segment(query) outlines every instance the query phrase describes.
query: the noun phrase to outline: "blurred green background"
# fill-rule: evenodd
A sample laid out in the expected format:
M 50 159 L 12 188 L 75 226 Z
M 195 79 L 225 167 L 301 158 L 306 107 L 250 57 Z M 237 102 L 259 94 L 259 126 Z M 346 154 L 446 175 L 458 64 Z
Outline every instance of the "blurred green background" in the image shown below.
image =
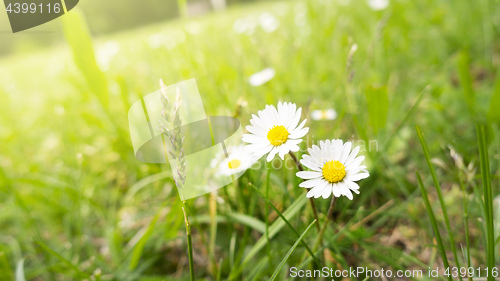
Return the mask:
M 469 255 L 473 267 L 486 267 L 486 233 L 475 123 L 486 126 L 494 196 L 498 194 L 500 151 L 499 132 L 500 110 L 500 2 L 496 0 L 413 1 L 405 0 L 379 1 L 320 0 L 264 1 L 230 1 L 228 9 L 214 11 L 208 2 L 189 2 L 189 18 L 180 18 L 176 1 L 81 1 L 74 13 L 26 32 L 12 35 L 5 14 L 1 13 L 0 80 L 0 280 L 140 280 L 188 280 L 187 253 L 182 213 L 169 166 L 139 163 L 134 157 L 128 130 L 127 112 L 131 104 L 159 88 L 158 81 L 161 77 L 167 85 L 195 77 L 208 115 L 237 115 L 245 126 L 254 112 L 281 100 L 294 102 L 303 107 L 311 131 L 302 148 L 322 139 L 341 138 L 378 145 L 364 151 L 371 177 L 361 183 L 361 194 L 351 201 L 341 197 L 334 212 L 335 222 L 325 234 L 326 266 L 342 269 L 359 266 L 374 268 L 415 269 L 443 266 L 414 172 L 421 171 L 452 263 L 464 266 Z M 188 202 L 192 216 L 196 274 L 198 280 L 268 280 L 297 237 L 281 225 L 275 212 L 266 206 L 264 199 L 247 186 L 249 182 L 264 190 L 267 172 L 263 169 L 248 171 L 241 179 L 217 192 L 215 212 L 209 194 Z M 296 206 L 305 196 L 293 169 L 272 169 L 269 200 L 280 210 L 290 212 L 290 221 L 301 234 L 313 219 L 308 205 Z M 444 194 L 460 260 L 453 259 L 439 203 L 414 128 L 417 123 L 423 128 Z M 299 244 L 279 274 L 278 280 L 286 280 L 289 266 L 299 266 L 304 248 Z M 265 84 L 253 87 L 248 79 L 253 74 L 270 67 L 277 74 Z M 340 114 L 336 120 L 310 120 L 311 110 L 333 108 Z M 467 198 L 470 251 L 461 250 L 465 246 L 463 198 Z M 329 200 L 317 200 L 321 218 L 326 216 Z M 268 245 L 262 234 L 268 222 L 274 232 Z M 449 154 L 451 145 L 464 160 L 465 167 Z M 313 244 L 315 228 L 303 240 Z M 460 179 L 465 179 L 465 190 L 460 189 Z M 500 212 L 498 200 L 494 201 L 495 212 Z

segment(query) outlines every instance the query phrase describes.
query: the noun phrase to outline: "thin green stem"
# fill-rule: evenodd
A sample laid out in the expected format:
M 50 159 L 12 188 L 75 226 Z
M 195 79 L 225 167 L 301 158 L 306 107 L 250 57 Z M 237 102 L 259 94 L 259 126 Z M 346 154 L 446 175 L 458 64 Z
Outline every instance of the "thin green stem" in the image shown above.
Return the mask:
M 492 273 L 492 270 L 495 266 L 495 250 L 493 214 L 493 194 L 491 184 L 491 179 L 489 162 L 488 155 L 488 150 L 486 142 L 486 134 L 484 126 L 477 125 L 476 128 L 479 147 L 482 180 L 485 212 L 486 236 L 487 236 L 486 251 L 488 273 L 487 280 L 490 281 L 496 280 Z
M 266 202 L 273 208 L 282 219 L 289 228 L 294 232 L 297 237 L 300 237 L 300 234 L 298 232 L 290 223 L 285 217 L 269 200 L 256 186 L 251 183 L 249 183 L 250 186 L 263 197 Z M 303 241 L 302 242 L 306 249 L 309 253 L 318 266 L 322 266 L 320 262 L 316 257 L 308 245 L 308 244 Z
M 455 241 L 453 232 L 450 225 L 449 218 L 446 205 L 443 196 L 441 188 L 434 168 L 431 162 L 427 145 L 422 132 L 421 128 L 417 124 L 416 129 L 426 161 L 433 180 L 440 204 L 442 209 L 443 215 L 451 246 L 455 262 L 456 267 L 460 269 L 460 264 L 457 253 L 455 245 Z M 458 277 L 462 280 L 461 276 Z
M 215 257 L 215 249 L 217 233 L 217 223 L 216 219 L 217 215 L 217 205 L 216 203 L 217 191 L 212 191 L 209 196 L 209 203 L 210 225 L 210 230 L 209 253 L 209 258 L 211 265 L 210 271 L 211 270 L 214 278 L 217 274 L 218 269 L 217 264 Z
M 316 221 L 319 221 L 318 216 L 317 208 L 314 201 L 314 198 L 309 198 L 309 200 L 311 207 L 312 208 L 314 217 Z M 302 165 L 298 159 L 292 151 L 290 151 L 289 154 L 291 156 L 295 163 L 297 167 L 300 171 L 304 171 L 304 169 Z M 320 231 L 320 227 L 319 224 L 316 224 L 317 230 Z
M 194 272 L 193 251 L 192 243 L 191 226 L 186 210 L 186 205 L 184 200 L 182 208 L 185 220 L 186 234 L 187 238 L 188 250 L 189 265 L 190 271 L 190 279 L 191 281 L 195 281 Z
M 463 215 L 465 232 L 466 246 L 466 258 L 467 266 L 468 268 L 472 266 L 471 264 L 470 249 L 469 228 L 468 219 L 468 206 L 469 202 L 465 184 L 461 174 L 460 175 L 461 171 L 459 171 L 459 182 L 462 193 L 463 199 L 463 205 L 464 211 Z M 473 281 L 472 276 L 468 276 L 469 281 Z
M 324 222 L 321 228 L 317 238 L 313 247 L 313 251 L 315 252 L 322 243 L 322 240 L 329 222 L 331 216 L 332 216 L 336 201 L 336 197 L 332 195 L 332 198 L 328 212 Z
M 449 264 L 444 246 L 439 230 L 436 219 L 428 198 L 427 192 L 424 186 L 420 175 L 417 170 L 416 175 L 417 179 L 424 201 L 433 230 L 439 249 L 442 259 L 445 268 L 449 268 Z M 451 275 L 448 275 L 448 280 L 452 281 L 453 280 Z
M 188 17 L 187 0 L 177 0 L 178 7 L 180 16 L 185 19 Z
M 269 208 L 268 210 L 269 205 L 268 200 L 266 200 L 265 207 L 265 223 L 266 229 L 265 234 L 267 242 L 266 248 L 268 257 L 270 264 L 272 261 L 271 252 L 269 234 Z M 269 188 L 270 180 L 271 170 L 269 167 L 266 179 L 265 198 L 268 199 L 269 197 Z

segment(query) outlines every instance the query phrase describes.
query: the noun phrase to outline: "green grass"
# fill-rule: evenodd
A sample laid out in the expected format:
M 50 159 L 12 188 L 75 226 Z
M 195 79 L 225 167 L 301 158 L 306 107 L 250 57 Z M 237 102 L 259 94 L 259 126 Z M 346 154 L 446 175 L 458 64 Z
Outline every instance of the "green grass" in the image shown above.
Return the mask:
M 393 1 L 385 11 L 372 11 L 364 1 L 302 1 L 298 0 L 247 4 L 197 18 L 167 22 L 94 39 L 85 24 L 93 15 L 67 15 L 61 19 L 64 41 L 50 49 L 0 58 L 0 269 L 0 280 L 80 280 L 88 276 L 97 280 L 189 280 L 186 237 L 181 206 L 170 170 L 166 165 L 140 163 L 134 156 L 129 136 L 127 114 L 130 105 L 157 88 L 160 77 L 168 84 L 196 77 L 207 115 L 234 115 L 237 110 L 242 124 L 247 126 L 252 113 L 280 100 L 294 102 L 303 108 L 310 130 L 302 149 L 322 139 L 342 138 L 370 148 L 363 151 L 371 177 L 360 182 L 361 192 L 351 201 L 339 197 L 333 213 L 334 223 L 329 224 L 317 252 L 312 250 L 318 231 L 312 224 L 314 217 L 291 158 L 286 158 L 289 167 L 274 168 L 268 176 L 263 159 L 261 170 L 250 170 L 236 181 L 216 192 L 186 202 L 190 214 L 196 280 L 287 280 L 290 266 L 311 270 L 325 265 L 337 269 L 360 266 L 375 269 L 423 269 L 441 267 L 445 263 L 484 269 L 500 263 L 494 251 L 498 237 L 495 199 L 498 193 L 500 158 L 498 105 L 499 95 L 500 6 L 494 1 Z M 268 34 L 258 26 L 252 35 L 234 33 L 232 24 L 239 19 L 256 21 L 263 12 L 271 12 L 280 22 L 278 29 Z M 249 75 L 271 66 L 277 73 L 273 80 L 257 88 L 248 84 Z M 310 110 L 333 108 L 340 114 L 335 121 L 311 121 Z M 324 221 L 331 200 L 318 199 L 319 223 Z M 452 145 L 466 164 L 464 169 L 451 158 L 447 146 Z M 117 45 L 120 49 L 103 64 L 104 50 Z M 421 134 L 413 130 L 417 124 L 425 134 L 425 146 Z M 248 105 L 238 109 L 236 105 L 241 97 Z M 443 233 L 442 241 L 434 242 L 434 233 Z M 425 151 L 420 149 L 419 136 Z

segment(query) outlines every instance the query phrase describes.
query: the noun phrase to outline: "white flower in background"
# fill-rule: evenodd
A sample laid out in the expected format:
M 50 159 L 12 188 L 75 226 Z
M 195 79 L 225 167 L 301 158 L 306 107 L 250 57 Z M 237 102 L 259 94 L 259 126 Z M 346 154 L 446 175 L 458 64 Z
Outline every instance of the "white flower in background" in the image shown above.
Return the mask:
M 389 4 L 389 0 L 368 0 L 368 4 L 372 9 L 376 11 L 385 9 L 387 8 Z
M 328 140 L 324 141 L 320 141 L 320 147 L 314 145 L 308 149 L 309 155 L 305 154 L 300 161 L 301 163 L 312 171 L 301 171 L 296 173 L 297 176 L 305 180 L 298 186 L 310 189 L 307 195 L 308 199 L 312 197 L 317 198 L 322 197 L 326 199 L 332 194 L 336 197 L 345 196 L 351 200 L 353 199 L 352 191 L 359 195 L 359 186 L 356 182 L 369 176 L 366 166 L 362 165 L 365 156 L 357 156 L 359 150 L 359 146 L 355 148 L 351 151 L 352 143 L 350 142 L 343 143 L 342 140 Z
M 280 24 L 278 19 L 271 13 L 267 12 L 264 13 L 259 16 L 259 23 L 261 27 L 265 32 L 269 33 L 273 32 L 278 28 Z
M 151 49 L 157 49 L 161 47 L 164 43 L 165 40 L 163 35 L 161 34 L 154 34 L 148 37 L 148 44 Z
M 180 30 L 170 30 L 162 33 L 159 33 L 151 35 L 148 39 L 148 44 L 151 49 L 157 49 L 163 47 L 170 50 L 173 49 L 179 44 L 183 43 L 185 40 L 185 33 Z
M 241 18 L 236 20 L 233 25 L 233 31 L 239 34 L 243 34 L 250 35 L 254 33 L 256 26 L 257 28 L 257 23 L 255 19 L 251 16 L 250 16 L 246 18 Z
M 195 34 L 199 34 L 201 32 L 202 28 L 202 26 L 197 22 L 194 21 L 187 23 L 185 26 L 186 31 L 190 34 L 194 35 Z
M 223 153 L 219 154 L 212 160 L 211 164 L 211 168 L 216 169 L 216 175 L 229 176 L 238 174 L 243 173 L 253 165 L 258 159 L 253 155 L 245 150 L 245 145 L 240 145 L 238 146 L 228 146 L 227 148 L 228 158 Z
M 282 17 L 286 15 L 289 9 L 289 5 L 287 3 L 283 2 L 277 2 L 273 7 L 273 12 L 279 16 L 280 17 Z
M 177 43 L 179 44 L 184 42 L 186 38 L 186 37 L 183 31 L 179 30 L 175 30 L 171 32 L 170 37 L 172 39 Z
M 264 84 L 271 80 L 275 75 L 275 70 L 272 68 L 265 68 L 265 69 L 250 76 L 249 78 L 249 82 L 252 86 L 256 87 Z
M 120 44 L 118 42 L 114 41 L 107 41 L 102 47 L 98 48 L 96 54 L 96 58 L 97 62 L 101 69 L 105 71 L 109 69 L 110 62 L 111 62 L 115 55 L 119 52 L 120 48 Z
M 245 148 L 259 159 L 268 152 L 267 161 L 271 162 L 277 153 L 283 161 L 285 155 L 291 151 L 296 153 L 299 149 L 298 145 L 302 140 L 301 138 L 307 134 L 309 128 L 304 127 L 306 120 L 303 120 L 299 125 L 302 109 L 296 107 L 296 104 L 284 102 L 284 103 L 279 102 L 277 110 L 273 105 L 266 105 L 265 109 L 258 111 L 258 116 L 253 114 L 250 123 L 253 125 L 245 127 L 251 134 L 244 134 L 242 140 L 248 144 Z
M 332 120 L 336 119 L 338 115 L 336 111 L 333 109 L 328 109 L 324 110 L 316 110 L 312 111 L 311 116 L 313 120 Z
M 346 6 L 350 4 L 352 2 L 349 0 L 338 0 L 338 4 L 342 6 Z
M 294 20 L 296 25 L 300 27 L 302 27 L 306 25 L 307 23 L 307 17 L 305 12 L 301 11 L 295 15 L 295 19 Z

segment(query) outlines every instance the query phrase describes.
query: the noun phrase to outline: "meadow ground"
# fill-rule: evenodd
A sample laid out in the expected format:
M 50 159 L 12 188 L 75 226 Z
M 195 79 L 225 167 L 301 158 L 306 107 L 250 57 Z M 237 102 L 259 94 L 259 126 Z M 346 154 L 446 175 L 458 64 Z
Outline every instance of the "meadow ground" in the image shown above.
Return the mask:
M 322 265 L 337 269 L 359 267 L 425 271 L 423 278 L 400 278 L 427 280 L 427 269 L 445 265 L 480 268 L 494 265 L 499 223 L 500 202 L 494 199 L 498 194 L 500 151 L 499 133 L 500 109 L 500 4 L 492 0 L 423 1 L 393 0 L 386 9 L 374 10 L 364 1 L 295 0 L 244 5 L 198 18 L 172 21 L 94 39 L 85 27 L 86 15 L 79 13 L 66 16 L 60 21 L 68 42 L 41 52 L 0 58 L 0 280 L 163 280 L 189 280 L 186 239 L 181 205 L 169 166 L 141 163 L 134 157 L 126 112 L 140 97 L 157 90 L 160 77 L 168 84 L 196 77 L 207 115 L 236 115 L 246 127 L 252 115 L 266 105 L 288 100 L 302 107 L 311 131 L 301 144 L 302 151 L 319 140 L 341 138 L 362 145 L 370 177 L 360 182 L 361 193 L 351 201 L 344 197 L 338 199 L 321 247 L 315 253 Z M 269 170 L 261 159 L 261 169 L 247 171 L 241 178 L 212 194 L 187 201 L 192 224 L 196 280 L 267 280 L 277 272 L 276 280 L 286 280 L 293 266 L 304 269 L 318 268 L 302 244 L 295 245 L 298 237 L 279 217 L 283 212 L 294 229 L 302 234 L 314 219 L 293 165 L 287 166 L 277 159 Z M 264 85 L 252 86 L 248 81 L 249 76 L 270 66 L 276 75 Z M 334 108 L 339 116 L 334 120 L 310 120 L 312 110 Z M 325 220 L 330 200 L 316 199 L 321 224 Z M 302 239 L 312 246 L 319 231 L 313 226 Z M 423 153 L 415 125 L 421 126 L 429 153 Z M 419 188 L 416 171 L 421 175 L 423 189 Z M 442 241 L 434 235 L 433 226 L 439 230 Z M 266 203 L 266 197 L 280 213 Z M 264 193 L 259 194 L 249 183 Z M 430 206 L 435 216 L 429 216 Z

